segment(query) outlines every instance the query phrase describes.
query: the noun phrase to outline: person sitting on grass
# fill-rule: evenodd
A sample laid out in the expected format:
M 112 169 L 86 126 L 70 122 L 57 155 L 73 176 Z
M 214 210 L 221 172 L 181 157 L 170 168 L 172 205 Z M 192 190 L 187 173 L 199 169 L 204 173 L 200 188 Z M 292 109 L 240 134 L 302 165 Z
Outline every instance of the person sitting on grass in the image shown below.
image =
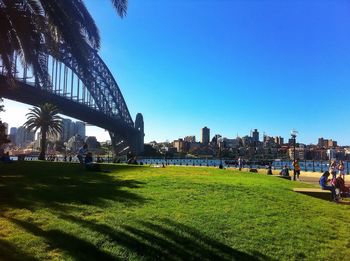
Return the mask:
M 78 154 L 77 157 L 80 163 L 83 164 L 84 162 L 84 157 L 87 153 L 88 149 L 88 145 L 86 144 L 85 144 L 78 150 Z
M 334 183 L 335 189 L 336 187 L 336 192 L 339 191 L 339 196 L 347 197 L 350 196 L 350 187 L 345 185 L 344 179 L 340 176 L 338 176 L 335 181 Z
M 92 153 L 90 152 L 88 152 L 85 157 L 84 165 L 85 164 L 87 170 L 96 171 L 100 171 L 100 165 L 98 163 L 94 163 L 93 160 Z
M 333 201 L 338 202 L 338 199 L 336 194 L 335 187 L 333 186 L 328 185 L 328 182 L 332 180 L 327 178 L 330 176 L 330 172 L 329 171 L 325 171 L 322 175 L 319 181 L 319 183 L 321 187 L 323 190 L 327 190 L 331 191 L 332 195 L 332 197 Z
M 285 165 L 281 171 L 280 174 L 282 176 L 289 176 L 289 170 L 287 165 Z

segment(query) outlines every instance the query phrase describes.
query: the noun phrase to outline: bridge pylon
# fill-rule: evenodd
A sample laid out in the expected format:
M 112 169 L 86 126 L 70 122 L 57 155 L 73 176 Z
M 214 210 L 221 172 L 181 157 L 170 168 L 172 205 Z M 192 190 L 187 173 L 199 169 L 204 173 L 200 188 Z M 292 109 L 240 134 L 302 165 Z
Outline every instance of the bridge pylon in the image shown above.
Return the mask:
M 138 155 L 142 153 L 144 150 L 144 124 L 143 117 L 141 113 L 138 113 L 136 117 L 134 131 L 130 132 L 129 132 L 125 135 L 121 135 L 117 132 L 109 131 L 113 152 L 115 156 L 125 155 L 130 152 L 134 155 Z

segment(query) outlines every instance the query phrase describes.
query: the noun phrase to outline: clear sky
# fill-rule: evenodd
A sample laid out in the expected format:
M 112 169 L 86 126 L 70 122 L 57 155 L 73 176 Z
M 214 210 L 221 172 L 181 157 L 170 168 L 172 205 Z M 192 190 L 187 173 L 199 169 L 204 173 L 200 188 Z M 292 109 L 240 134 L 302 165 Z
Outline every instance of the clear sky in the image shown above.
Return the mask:
M 100 54 L 117 80 L 133 118 L 140 112 L 144 114 L 146 141 L 158 141 L 171 140 L 188 135 L 194 135 L 200 139 L 200 129 L 205 126 L 211 128 L 211 136 L 218 133 L 229 138 L 246 135 L 254 128 L 269 135 L 288 138 L 293 128 L 299 131 L 299 141 L 306 143 L 316 143 L 318 137 L 331 138 L 343 145 L 350 145 L 350 113 L 350 2 L 346 0 L 302 0 L 298 1 L 278 0 L 176 0 L 129 0 L 128 16 L 123 19 L 118 18 L 109 1 L 85 0 L 86 4 L 100 29 L 102 44 Z M 0 116 L 5 121 L 13 121 L 26 113 L 16 104 L 6 101 L 7 112 Z M 89 128 L 88 134 L 97 135 L 100 140 L 108 138 L 106 131 Z

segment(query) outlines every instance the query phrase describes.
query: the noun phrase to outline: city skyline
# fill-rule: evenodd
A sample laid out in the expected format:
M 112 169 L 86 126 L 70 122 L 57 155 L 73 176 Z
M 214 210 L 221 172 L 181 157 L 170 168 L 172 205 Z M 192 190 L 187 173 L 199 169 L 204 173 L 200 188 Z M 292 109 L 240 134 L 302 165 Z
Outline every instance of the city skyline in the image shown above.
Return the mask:
M 243 137 L 248 136 L 252 137 L 256 141 L 262 141 L 265 136 L 274 137 L 278 137 L 284 139 L 285 143 L 291 138 L 291 130 L 289 134 L 285 134 L 277 133 L 271 134 L 267 132 L 258 130 L 257 128 L 252 128 L 246 133 L 238 134 L 229 136 L 223 135 L 220 131 L 216 131 L 212 132 L 211 128 L 207 126 L 204 126 L 198 129 L 198 134 L 188 133 L 182 136 L 175 137 L 162 140 L 156 140 L 158 139 L 150 140 L 146 140 L 145 143 L 149 143 L 154 141 L 159 142 L 165 142 L 167 141 L 172 142 L 178 139 L 183 139 L 187 137 L 194 137 L 197 141 L 202 143 L 203 135 L 203 129 L 208 128 L 207 132 L 208 137 L 205 139 L 210 141 L 215 135 L 219 135 L 223 138 L 234 139 L 238 137 L 242 138 Z M 104 131 L 100 128 L 93 126 L 89 126 L 88 123 L 85 127 L 86 131 L 86 136 L 96 137 L 99 142 L 104 142 L 110 139 L 107 131 Z M 309 145 L 314 145 L 318 144 L 320 137 L 329 140 L 337 141 L 339 146 L 349 146 L 350 144 L 343 144 L 332 137 L 324 136 L 314 137 L 313 141 L 309 142 L 305 142 L 297 137 L 298 143 Z M 15 126 L 10 124 L 3 119 L 4 123 L 8 124 L 8 131 L 13 127 L 17 128 L 23 126 L 21 125 Z M 70 120 L 80 122 L 80 120 L 69 117 L 62 115 L 63 120 Z M 21 104 L 23 110 L 26 107 L 30 108 L 32 106 Z M 7 102 L 20 104 L 9 100 L 5 100 L 5 105 L 9 103 Z M 16 122 L 17 121 L 12 121 L 10 117 L 4 117 L 11 122 Z M 101 132 L 105 132 L 107 135 L 100 136 Z
M 299 131 L 298 141 L 306 144 L 315 143 L 319 137 L 331 138 L 344 145 L 350 144 L 350 138 L 346 131 L 350 126 L 346 113 L 350 91 L 347 87 L 350 81 L 350 19 L 348 12 L 350 5 L 347 1 L 311 1 L 306 3 L 293 1 L 244 2 L 222 1 L 219 5 L 204 0 L 200 9 L 195 1 L 155 2 L 130 1 L 128 15 L 124 20 L 117 19 L 111 7 L 90 0 L 86 2 L 100 29 L 102 42 L 100 54 L 114 75 L 119 84 L 133 119 L 139 111 L 144 114 L 145 124 L 145 142 L 172 140 L 189 135 L 200 137 L 200 128 L 207 125 L 213 134 L 218 133 L 226 137 L 244 136 L 255 128 L 268 135 L 289 138 L 291 128 Z M 5 122 L 18 120 L 29 111 L 14 103 L 5 101 L 6 112 L 0 114 L 0 118 Z M 109 138 L 108 132 L 88 126 L 86 135 L 98 137 L 102 141 Z

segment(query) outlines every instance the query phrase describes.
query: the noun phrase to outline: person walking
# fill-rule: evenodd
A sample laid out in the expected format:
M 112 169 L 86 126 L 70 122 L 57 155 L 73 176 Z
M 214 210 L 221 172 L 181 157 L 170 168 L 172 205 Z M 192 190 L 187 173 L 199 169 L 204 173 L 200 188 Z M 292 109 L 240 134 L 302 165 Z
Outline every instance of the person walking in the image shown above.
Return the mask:
M 344 181 L 345 183 L 345 166 L 342 160 L 340 160 L 338 165 L 339 175 Z
M 299 159 L 295 159 L 293 162 L 293 169 L 294 167 L 293 174 L 293 180 L 299 180 L 300 172 L 300 168 Z
M 337 166 L 337 162 L 334 160 L 332 160 L 329 168 L 329 171 L 332 176 L 332 180 L 333 178 L 335 181 L 337 172 L 338 167 Z
M 238 165 L 239 171 L 241 171 L 243 163 L 243 162 L 240 156 L 238 159 Z
M 269 163 L 267 169 L 267 175 L 272 175 L 273 174 L 272 171 L 272 165 L 273 164 Z

